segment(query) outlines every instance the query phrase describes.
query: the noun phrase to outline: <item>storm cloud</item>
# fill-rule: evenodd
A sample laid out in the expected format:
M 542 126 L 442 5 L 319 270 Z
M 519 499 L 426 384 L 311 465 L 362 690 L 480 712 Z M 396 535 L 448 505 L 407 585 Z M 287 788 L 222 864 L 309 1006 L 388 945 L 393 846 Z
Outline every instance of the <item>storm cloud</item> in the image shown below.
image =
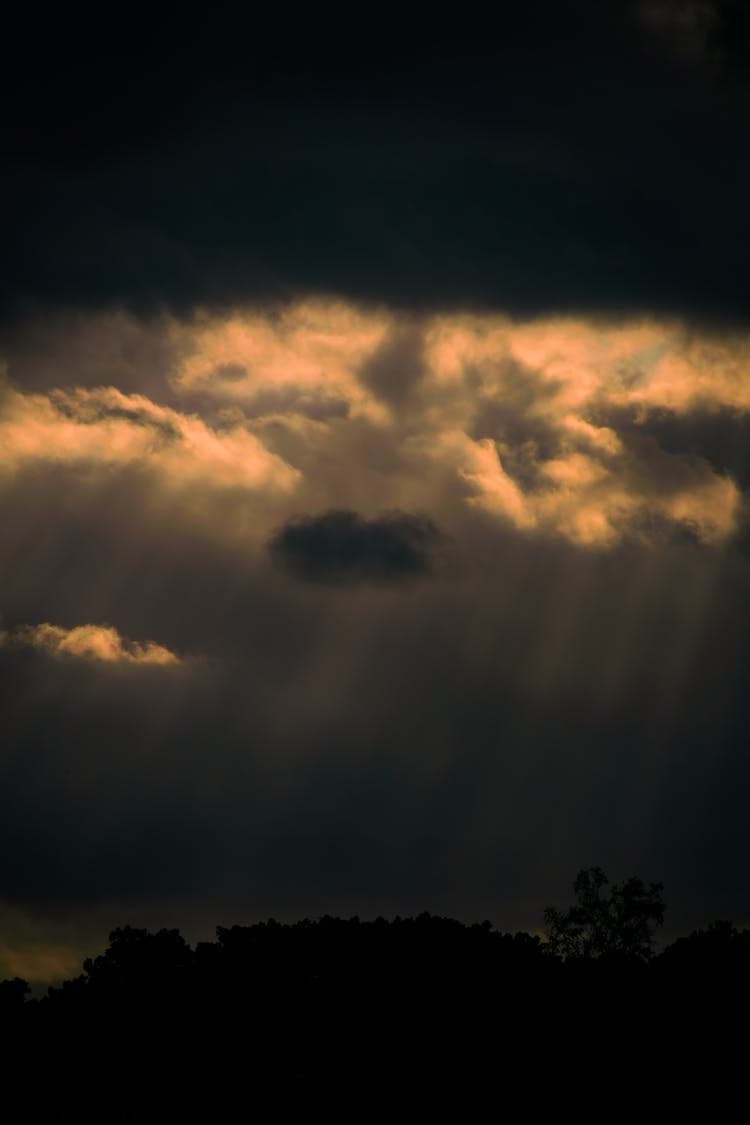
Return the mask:
M 313 292 L 407 308 L 503 308 L 519 316 L 587 311 L 694 316 L 706 322 L 748 322 L 744 267 L 750 163 L 744 138 L 749 100 L 747 6 L 722 0 L 693 5 L 640 2 L 559 4 L 539 0 L 505 7 L 496 34 L 473 19 L 440 21 L 384 10 L 363 35 L 350 23 L 255 13 L 248 31 L 216 21 L 199 29 L 134 21 L 91 50 L 86 28 L 67 18 L 9 30 L 3 101 L 9 106 L 2 213 L 9 225 L 0 298 L 6 319 L 31 306 L 126 306 L 137 309 L 233 308 L 238 301 L 283 301 Z

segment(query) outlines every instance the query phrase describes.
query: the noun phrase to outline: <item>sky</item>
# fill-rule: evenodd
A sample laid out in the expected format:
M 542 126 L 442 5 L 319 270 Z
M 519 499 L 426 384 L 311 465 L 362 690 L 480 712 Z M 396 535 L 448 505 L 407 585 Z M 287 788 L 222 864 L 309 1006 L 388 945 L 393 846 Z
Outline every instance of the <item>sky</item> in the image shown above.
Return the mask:
M 61 11 L 42 25 L 20 15 L 9 30 L 5 69 L 0 306 L 0 973 L 42 981 L 72 973 L 115 925 L 180 926 L 189 937 L 210 937 L 216 924 L 322 915 L 436 912 L 537 932 L 545 905 L 565 905 L 580 867 L 663 882 L 671 936 L 721 917 L 749 925 L 750 323 L 747 281 L 750 181 L 750 21 L 746 4 L 729 2 L 533 3 L 504 7 L 497 26 L 484 13 L 373 9 L 348 18 L 291 12 L 162 24 L 129 8 L 110 27 Z

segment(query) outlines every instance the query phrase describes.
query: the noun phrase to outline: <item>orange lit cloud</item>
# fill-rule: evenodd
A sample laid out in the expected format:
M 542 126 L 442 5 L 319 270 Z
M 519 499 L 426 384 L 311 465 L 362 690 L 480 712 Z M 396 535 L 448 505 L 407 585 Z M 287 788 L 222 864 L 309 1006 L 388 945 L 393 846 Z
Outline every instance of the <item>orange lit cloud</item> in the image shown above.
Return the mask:
M 430 364 L 440 382 L 460 382 L 470 370 L 476 383 L 491 393 L 501 393 L 508 375 L 507 360 L 514 361 L 539 377 L 551 393 L 539 398 L 534 408 L 544 412 L 583 414 L 602 397 L 609 402 L 651 409 L 665 408 L 683 412 L 697 405 L 750 411 L 750 339 L 737 337 L 721 340 L 690 333 L 681 324 L 646 321 L 629 324 L 605 324 L 568 318 L 519 323 L 501 317 L 449 316 L 436 319 L 427 330 Z
M 115 466 L 138 465 L 158 473 L 166 483 L 178 487 L 201 485 L 213 489 L 242 488 L 284 493 L 296 487 L 298 473 L 262 445 L 258 438 L 239 423 L 213 429 L 197 415 L 184 414 L 157 404 L 142 395 L 125 395 L 114 387 L 55 389 L 46 394 L 25 395 L 7 386 L 3 392 L 0 422 L 0 470 L 13 471 L 34 462 Z
M 623 408 L 644 424 L 652 413 L 670 411 L 678 417 L 692 410 L 746 412 L 750 410 L 750 340 L 719 341 L 699 338 L 676 325 L 645 323 L 610 326 L 570 319 L 517 324 L 501 317 L 464 316 L 435 318 L 427 330 L 428 363 L 438 385 L 464 389 L 450 400 L 455 428 L 449 440 L 443 434 L 432 440 L 432 450 L 439 460 L 449 450 L 460 476 L 472 487 L 469 503 L 499 515 L 522 529 L 556 530 L 580 546 L 608 546 L 638 529 L 640 536 L 649 514 L 688 527 L 706 543 L 727 537 L 735 529 L 741 498 L 737 484 L 704 461 L 664 453 L 660 469 L 670 460 L 671 489 L 664 495 L 657 475 L 651 477 L 613 427 L 597 420 Z M 472 414 L 477 398 L 494 405 L 498 426 L 496 437 L 470 437 Z M 520 451 L 537 472 L 535 489 L 520 488 L 506 467 Z M 502 435 L 504 416 L 520 414 L 531 437 L 514 445 Z M 541 456 L 533 434 L 544 427 L 556 448 L 553 456 Z
M 34 626 L 23 626 L 9 634 L 0 634 L 0 640 L 11 641 L 39 649 L 57 657 L 71 657 L 110 664 L 121 664 L 163 666 L 173 666 L 181 663 L 181 659 L 167 648 L 152 641 L 141 643 L 125 640 L 112 626 L 87 624 L 67 629 L 47 623 L 42 623 Z
M 175 335 L 183 355 L 171 380 L 177 393 L 199 393 L 220 401 L 242 405 L 252 413 L 302 412 L 315 407 L 316 402 L 344 401 L 352 411 L 383 415 L 357 379 L 357 370 L 383 340 L 389 328 L 389 317 L 360 311 L 342 303 L 313 301 L 290 306 L 272 314 L 250 313 L 223 320 L 206 319 L 197 326 L 175 327 Z
M 646 542 L 658 522 L 684 527 L 706 543 L 728 538 L 736 528 L 743 497 L 730 469 L 716 464 L 696 450 L 651 448 L 650 420 L 667 416 L 675 421 L 722 412 L 738 419 L 750 414 L 750 337 L 702 335 L 675 322 L 610 323 L 571 317 L 519 322 L 502 315 L 444 314 L 405 319 L 394 313 L 317 299 L 270 310 L 249 309 L 224 317 L 197 314 L 191 321 L 162 320 L 152 328 L 158 339 L 152 346 L 125 321 L 107 321 L 107 332 L 123 332 L 123 349 L 137 339 L 140 351 L 164 359 L 153 397 L 109 387 L 78 386 L 61 370 L 61 385 L 28 395 L 7 384 L 0 409 L 0 473 L 41 462 L 91 466 L 102 471 L 133 465 L 153 472 L 163 489 L 180 490 L 184 499 L 208 491 L 251 492 L 264 500 L 250 524 L 244 514 L 213 520 L 218 533 L 262 536 L 288 514 L 338 507 L 370 514 L 395 507 L 429 512 L 439 519 L 446 494 L 458 490 L 466 504 L 530 534 L 557 534 L 582 547 L 609 547 L 632 535 Z M 90 349 L 77 327 L 76 358 L 85 355 L 89 379 L 105 328 L 93 325 Z M 109 364 L 117 350 L 109 341 L 105 357 Z

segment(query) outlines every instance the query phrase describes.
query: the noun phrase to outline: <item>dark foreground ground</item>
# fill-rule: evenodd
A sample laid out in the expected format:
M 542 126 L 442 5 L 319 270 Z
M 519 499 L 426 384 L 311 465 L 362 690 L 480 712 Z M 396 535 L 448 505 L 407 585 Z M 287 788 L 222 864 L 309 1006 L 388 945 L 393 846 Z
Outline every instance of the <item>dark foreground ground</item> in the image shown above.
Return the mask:
M 217 930 L 217 941 L 190 948 L 177 931 L 117 930 L 105 954 L 85 963 L 83 974 L 37 1001 L 25 999 L 21 981 L 0 984 L 0 1054 L 8 1122 L 244 1122 L 273 1118 L 425 1120 L 449 1115 L 464 1120 L 671 1120 L 690 1111 L 716 1120 L 747 1087 L 750 933 L 719 923 L 677 942 L 649 962 L 607 958 L 561 962 L 528 934 L 499 934 L 488 923 L 473 927 L 424 914 L 415 919 L 363 923 L 329 918 L 287 926 L 271 923 Z

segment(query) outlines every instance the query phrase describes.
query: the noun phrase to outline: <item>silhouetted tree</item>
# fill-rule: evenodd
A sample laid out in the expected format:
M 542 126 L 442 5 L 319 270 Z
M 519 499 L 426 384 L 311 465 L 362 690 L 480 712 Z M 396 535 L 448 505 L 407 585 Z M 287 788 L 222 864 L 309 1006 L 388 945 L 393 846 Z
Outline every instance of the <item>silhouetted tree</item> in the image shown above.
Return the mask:
M 26 996 L 30 991 L 30 987 L 27 981 L 18 977 L 0 981 L 0 1013 L 13 1013 L 23 1006 Z
M 718 977 L 733 977 L 736 985 L 750 977 L 750 930 L 738 930 L 730 920 L 715 920 L 707 928 L 694 931 L 688 936 L 679 938 L 665 949 L 657 960 L 660 971 L 681 974 L 689 972 L 694 982 L 698 978 L 714 981 Z
M 565 958 L 596 958 L 615 955 L 626 958 L 644 960 L 651 956 L 655 928 L 663 924 L 665 905 L 662 898 L 663 883 L 645 884 L 640 878 L 632 877 L 619 884 L 611 885 L 602 868 L 593 867 L 579 872 L 573 884 L 576 903 L 563 913 L 549 906 L 544 913 L 548 939 L 547 947 L 550 952 Z
M 278 1113 L 280 1096 L 308 1105 L 339 1090 L 355 1105 L 363 1090 L 382 1090 L 390 1100 L 414 1095 L 431 1110 L 443 1110 L 451 1090 L 463 1100 L 469 1087 L 496 1098 L 500 1062 L 504 1093 L 523 1098 L 539 1082 L 556 1095 L 585 1062 L 592 1095 L 611 1096 L 598 1081 L 618 1059 L 673 1098 L 687 1072 L 709 1074 L 713 1096 L 716 1075 L 744 1080 L 746 1043 L 735 1031 L 750 987 L 750 932 L 721 921 L 674 942 L 647 965 L 654 932 L 664 916 L 661 886 L 633 878 L 612 887 L 600 868 L 581 871 L 574 884 L 575 903 L 565 912 L 548 909 L 549 943 L 526 933 L 499 933 L 488 923 L 470 925 L 432 914 L 367 921 L 326 916 L 290 924 L 271 921 L 217 929 L 217 940 L 190 947 L 176 930 L 116 929 L 105 952 L 84 962 L 83 974 L 50 989 L 46 997 L 24 1001 L 27 985 L 19 980 L 0 983 L 0 1049 L 6 1070 L 19 1089 L 29 1089 L 23 1125 L 97 1122 L 196 1123 L 221 1119 L 246 1120 L 249 1101 Z M 618 1104 L 641 1113 L 642 1087 L 626 1069 L 617 1087 Z M 532 1049 L 543 1013 L 554 1013 L 561 1031 L 543 1054 Z M 669 1052 L 643 1050 L 644 1032 L 656 1012 L 662 1041 L 674 1045 Z

